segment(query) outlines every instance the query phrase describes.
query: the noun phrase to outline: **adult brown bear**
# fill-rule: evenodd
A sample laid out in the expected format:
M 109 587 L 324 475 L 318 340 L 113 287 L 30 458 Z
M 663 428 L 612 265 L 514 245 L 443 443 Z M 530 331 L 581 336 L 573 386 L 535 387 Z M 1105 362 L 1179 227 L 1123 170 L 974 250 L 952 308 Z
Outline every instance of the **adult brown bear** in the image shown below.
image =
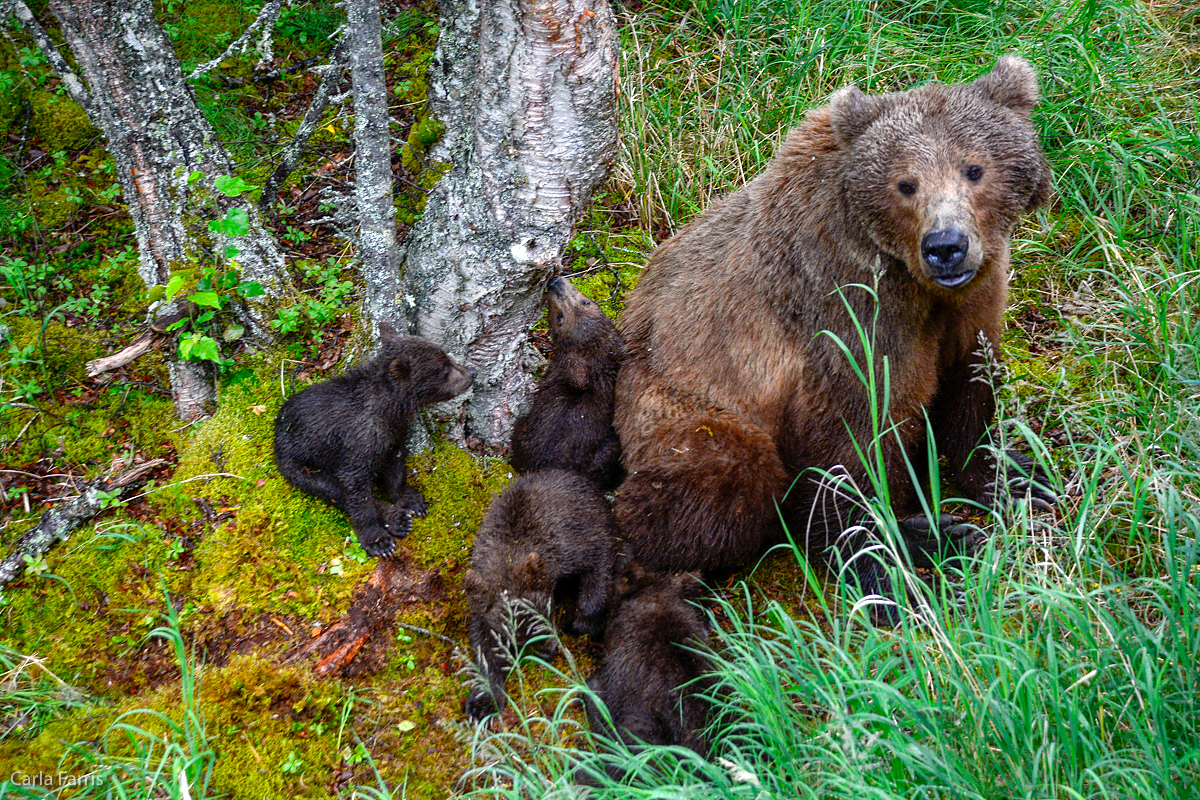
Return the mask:
M 871 493 L 856 447 L 869 448 L 875 424 L 870 395 L 855 368 L 868 369 L 857 325 L 872 335 L 878 404 L 887 403 L 882 450 L 891 500 L 901 515 L 917 511 L 906 455 L 922 481 L 927 425 L 964 495 L 991 507 L 1009 490 L 1010 474 L 977 446 L 986 443 L 995 405 L 988 369 L 998 348 L 1009 275 L 1009 237 L 1019 216 L 1047 201 L 1052 180 L 1029 115 L 1040 94 L 1033 69 L 1018 57 L 1004 57 L 991 72 L 966 85 L 926 85 L 906 92 L 869 96 L 852 86 L 838 91 L 788 135 L 769 167 L 749 184 L 716 204 L 653 253 L 620 321 L 629 354 L 618 377 L 615 422 L 629 476 L 619 489 L 614 510 L 638 560 L 648 569 L 722 571 L 743 563 L 782 538 L 780 511 L 792 535 L 818 554 L 840 553 L 865 592 L 895 596 L 886 573 L 873 558 L 862 558 L 864 514 L 845 484 L 827 479 L 831 469 Z M 1041 474 L 1022 484 L 1039 505 L 1055 501 Z M 923 519 L 908 525 L 918 552 L 936 538 Z M 890 387 L 883 392 L 884 358 Z

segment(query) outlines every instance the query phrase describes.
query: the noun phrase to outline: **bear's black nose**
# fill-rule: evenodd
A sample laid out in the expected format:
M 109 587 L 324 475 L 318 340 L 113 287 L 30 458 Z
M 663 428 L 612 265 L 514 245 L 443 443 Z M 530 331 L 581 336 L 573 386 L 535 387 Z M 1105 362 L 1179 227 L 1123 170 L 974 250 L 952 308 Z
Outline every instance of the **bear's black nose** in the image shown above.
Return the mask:
M 922 240 L 921 249 L 923 258 L 936 274 L 950 273 L 956 270 L 966 257 L 970 242 L 969 237 L 957 228 L 927 233 Z
M 556 296 L 561 298 L 565 292 L 565 281 L 560 277 L 555 277 L 548 282 L 548 289 L 553 292 Z

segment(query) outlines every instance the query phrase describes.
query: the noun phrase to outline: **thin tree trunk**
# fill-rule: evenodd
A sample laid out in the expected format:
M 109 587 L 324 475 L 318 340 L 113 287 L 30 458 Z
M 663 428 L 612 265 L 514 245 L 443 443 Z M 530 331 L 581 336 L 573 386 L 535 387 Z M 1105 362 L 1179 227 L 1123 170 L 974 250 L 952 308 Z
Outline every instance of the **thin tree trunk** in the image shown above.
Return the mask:
M 270 233 L 261 224 L 257 209 L 245 196 L 228 197 L 214 189 L 215 179 L 234 174 L 230 157 L 199 110 L 166 35 L 154 17 L 152 0 L 53 0 L 50 4 L 86 83 L 91 102 L 83 106 L 94 124 L 104 133 L 135 226 L 141 259 L 139 273 L 148 288 L 167 282 L 173 270 L 198 265 L 224 266 L 226 246 L 235 246 L 242 279 L 260 282 L 270 296 L 277 295 L 286 282 L 283 257 Z M 211 365 L 177 360 L 172 363 L 172 385 L 179 416 L 190 420 L 203 416 L 216 398 Z M 207 223 L 224 217 L 234 207 L 245 211 L 251 227 L 246 235 L 230 237 L 209 230 Z M 33 33 L 37 23 L 20 0 L 13 0 L 19 17 Z M 260 332 L 253 311 L 245 319 L 252 332 Z M 175 308 L 160 308 L 157 313 L 172 312 Z M 53 48 L 48 39 L 39 46 Z
M 452 355 L 479 369 L 475 387 L 452 432 L 459 441 L 477 439 L 490 446 L 506 443 L 518 405 L 530 391 L 528 332 L 538 312 L 545 284 L 558 268 L 574 224 L 595 189 L 606 176 L 616 153 L 616 72 L 618 40 L 608 0 L 440 0 L 440 37 L 429 74 L 432 109 L 447 131 L 430 157 L 454 166 L 431 190 L 424 215 L 408 236 L 403 305 L 413 331 L 443 345 Z
M 280 189 L 287 178 L 298 164 L 307 143 L 318 126 L 343 75 L 348 41 L 344 33 L 329 57 L 325 73 L 305 115 L 297 128 L 292 140 L 280 154 L 278 166 L 265 183 L 259 201 L 260 211 L 278 225 L 279 221 L 274 205 Z
M 404 321 L 396 307 L 399 276 L 396 267 L 396 248 L 395 211 L 393 197 L 387 87 L 384 72 L 380 9 L 378 0 L 346 0 L 347 19 L 346 38 L 354 99 L 355 193 L 359 229 L 357 253 L 366 287 L 366 311 L 374 329 L 382 322 L 403 326 Z

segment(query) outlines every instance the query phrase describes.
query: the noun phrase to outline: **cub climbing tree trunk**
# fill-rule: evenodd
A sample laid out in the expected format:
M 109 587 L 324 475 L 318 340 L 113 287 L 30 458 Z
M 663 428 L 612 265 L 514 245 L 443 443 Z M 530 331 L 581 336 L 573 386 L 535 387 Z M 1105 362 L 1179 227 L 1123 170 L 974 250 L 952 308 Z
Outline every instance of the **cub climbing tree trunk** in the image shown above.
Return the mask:
M 72 75 L 63 75 L 64 84 L 103 134 L 136 229 L 140 255 L 139 274 L 148 287 L 166 283 L 173 269 L 199 265 L 224 266 L 226 246 L 232 245 L 240 251 L 236 257 L 242 279 L 260 282 L 269 295 L 276 294 L 286 279 L 283 258 L 272 235 L 261 224 L 257 208 L 244 196 L 228 197 L 214 189 L 215 178 L 234 174 L 231 158 L 198 108 L 166 34 L 155 18 L 152 0 L 51 0 L 50 5 L 82 75 L 82 83 Z M 199 364 L 178 360 L 172 362 L 171 381 L 179 416 L 192 419 L 202 415 L 214 396 L 211 370 Z M 250 228 L 245 235 L 227 237 L 209 230 L 208 222 L 219 219 L 235 208 L 245 212 Z M 35 35 L 40 28 L 24 3 L 13 3 L 19 19 Z M 68 69 L 61 57 L 50 61 Z M 47 50 L 48 37 L 38 44 Z
M 479 371 L 472 393 L 451 432 L 459 440 L 477 439 L 488 445 L 506 443 L 517 407 L 530 390 L 528 332 L 538 312 L 545 283 L 557 269 L 576 220 L 609 169 L 616 152 L 616 73 L 618 40 L 608 0 L 440 0 L 438 44 L 428 75 L 432 112 L 446 126 L 444 135 L 429 157 L 451 167 L 430 192 L 424 214 L 409 235 L 403 272 L 402 307 L 410 320 L 410 330 L 433 340 Z

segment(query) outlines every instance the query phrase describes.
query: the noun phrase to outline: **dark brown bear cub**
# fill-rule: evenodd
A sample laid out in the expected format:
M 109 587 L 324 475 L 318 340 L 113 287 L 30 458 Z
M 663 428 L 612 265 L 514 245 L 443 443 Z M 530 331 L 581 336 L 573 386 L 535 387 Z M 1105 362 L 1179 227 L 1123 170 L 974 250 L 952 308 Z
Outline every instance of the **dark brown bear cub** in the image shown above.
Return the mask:
M 869 493 L 872 487 L 856 447 L 868 452 L 878 429 L 890 500 L 899 515 L 909 515 L 910 551 L 936 545 L 938 537 L 915 511 L 927 457 L 927 423 L 951 476 L 968 498 L 989 507 L 1002 502 L 1011 489 L 1029 493 L 1040 506 L 1054 501 L 1043 476 L 1018 456 L 1010 473 L 985 450 L 995 406 L 990 370 L 1000 344 L 1009 273 L 1011 232 L 1021 215 L 1047 201 L 1052 181 L 1029 114 L 1040 96 L 1035 74 L 1026 61 L 1006 56 L 986 76 L 961 85 L 930 84 L 902 93 L 868 96 L 852 86 L 841 90 L 792 130 L 763 174 L 706 211 L 653 253 L 619 323 L 629 352 L 618 379 L 614 420 L 629 476 L 618 491 L 615 511 L 639 561 L 648 569 L 721 571 L 743 564 L 783 537 L 780 510 L 791 535 L 812 552 L 850 562 L 850 577 L 867 594 L 903 599 L 875 560 L 863 552 L 868 519 L 850 485 Z M 858 371 L 873 371 L 879 388 L 872 399 Z M 873 336 L 873 362 L 868 362 L 859 330 Z
M 511 442 L 511 465 L 518 471 L 524 473 L 551 468 L 574 470 L 594 480 L 602 490 L 614 489 L 621 475 L 619 440 L 612 426 L 614 393 L 617 373 L 624 356 L 624 343 L 614 324 L 597 304 L 586 297 L 563 278 L 554 278 L 548 285 L 548 316 L 553 346 L 550 361 L 533 397 L 531 409 L 515 421 Z
M 426 502 L 417 490 L 406 485 L 406 441 L 412 416 L 422 407 L 457 396 L 469 388 L 476 372 L 454 363 L 437 345 L 418 337 L 400 335 L 385 323 L 380 326 L 382 345 L 380 352 L 366 363 L 332 379 L 304 389 L 283 404 L 275 421 L 275 461 L 282 476 L 295 487 L 330 503 L 346 514 L 362 547 L 370 556 L 383 557 L 394 552 L 394 540 L 408 534 L 412 516 L 426 513 Z M 391 504 L 374 499 L 375 485 L 382 486 Z
M 475 538 L 471 569 L 463 576 L 469 611 L 468 632 L 473 654 L 486 670 L 487 684 L 473 686 L 465 703 L 466 714 L 475 721 L 495 712 L 503 703 L 505 683 L 514 652 L 539 633 L 547 633 L 540 619 L 552 619 L 557 604 L 574 598 L 575 610 L 571 631 L 595 637 L 602 633 L 612 590 L 616 532 L 610 506 L 592 482 L 578 474 L 562 470 L 547 470 L 519 477 L 494 499 Z M 548 659 L 556 650 L 555 644 L 543 645 L 539 654 Z
M 587 683 L 607 707 L 612 725 L 589 698 L 586 707 L 591 730 L 632 743 L 636 741 L 660 745 L 682 745 L 706 756 L 709 747 L 705 735 L 713 710 L 711 702 L 700 693 L 713 687 L 712 662 L 703 652 L 709 633 L 701 610 L 689 602 L 699 596 L 702 586 L 693 574 L 664 575 L 647 573 L 635 561 L 623 570 L 617 581 L 613 600 L 615 609 L 606 629 L 604 662 Z

